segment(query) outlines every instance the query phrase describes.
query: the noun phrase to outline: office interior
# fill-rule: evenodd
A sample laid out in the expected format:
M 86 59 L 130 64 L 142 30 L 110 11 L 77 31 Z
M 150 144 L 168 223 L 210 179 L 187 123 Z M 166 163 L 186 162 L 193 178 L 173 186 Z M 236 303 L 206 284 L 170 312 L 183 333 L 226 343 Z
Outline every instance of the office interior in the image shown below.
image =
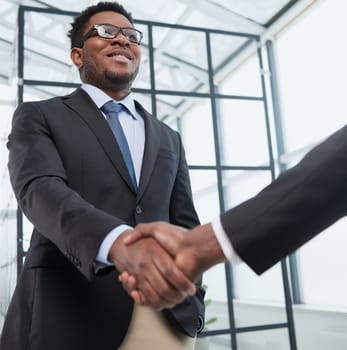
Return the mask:
M 293 166 L 312 148 L 347 122 L 346 80 L 347 76 L 346 14 L 347 2 L 340 0 L 170 0 L 152 0 L 149 5 L 141 0 L 122 0 L 122 4 L 134 15 L 135 24 L 143 33 L 141 70 L 133 86 L 135 97 L 158 118 L 181 134 L 189 166 L 194 199 L 201 222 L 205 223 L 254 195 L 284 171 Z M 197 343 L 196 349 L 231 350 L 345 350 L 347 346 L 347 280 L 345 276 L 347 236 L 347 219 L 341 219 L 307 244 L 259 277 L 244 264 L 215 266 L 203 275 L 207 293 L 206 326 Z M 24 101 L 40 100 L 68 93 L 80 85 L 78 72 L 69 59 L 69 40 L 66 35 L 73 16 L 81 10 L 98 1 L 38 0 L 0 0 L 0 188 L 0 330 L 29 245 L 32 226 L 19 209 L 10 184 L 7 167 L 8 151 L 6 147 L 13 112 L 18 104 Z

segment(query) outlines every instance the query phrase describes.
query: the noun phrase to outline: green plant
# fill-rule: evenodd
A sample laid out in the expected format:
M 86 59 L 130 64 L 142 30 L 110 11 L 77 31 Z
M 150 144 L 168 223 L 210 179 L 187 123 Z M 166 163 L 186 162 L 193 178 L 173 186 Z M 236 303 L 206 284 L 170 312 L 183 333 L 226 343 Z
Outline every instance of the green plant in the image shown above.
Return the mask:
M 206 322 L 205 323 L 204 326 L 203 331 L 207 331 L 208 329 L 208 327 L 207 326 L 212 324 L 217 321 L 217 317 L 212 317 L 208 319 L 204 321 Z M 208 306 L 212 303 L 212 299 L 209 298 L 204 300 L 205 310 L 206 310 Z M 206 292 L 208 287 L 206 284 L 203 284 L 202 287 Z

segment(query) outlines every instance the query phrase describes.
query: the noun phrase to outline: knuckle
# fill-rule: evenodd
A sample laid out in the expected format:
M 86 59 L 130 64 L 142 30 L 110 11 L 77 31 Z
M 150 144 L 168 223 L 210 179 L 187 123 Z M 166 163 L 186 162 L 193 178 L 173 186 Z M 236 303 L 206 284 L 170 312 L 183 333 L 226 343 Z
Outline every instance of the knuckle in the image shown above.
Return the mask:
M 175 275 L 174 267 L 171 265 L 164 265 L 163 268 L 163 272 L 167 278 L 171 279 L 171 278 L 175 277 L 176 273 Z
M 170 296 L 172 293 L 172 288 L 167 284 L 165 284 L 161 289 L 161 294 L 165 296 L 168 295 Z

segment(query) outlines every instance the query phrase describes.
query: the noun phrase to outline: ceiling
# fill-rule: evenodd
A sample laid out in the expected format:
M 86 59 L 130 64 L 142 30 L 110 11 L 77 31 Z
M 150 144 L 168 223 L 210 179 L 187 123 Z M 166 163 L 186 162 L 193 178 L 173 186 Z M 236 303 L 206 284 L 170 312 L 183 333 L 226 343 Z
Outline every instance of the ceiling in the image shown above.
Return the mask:
M 150 1 L 150 6 L 144 6 L 144 0 L 123 0 L 120 1 L 136 20 L 151 21 L 157 22 L 259 35 L 266 32 L 293 7 L 304 0 L 163 0 Z M 66 36 L 71 20 L 70 16 L 49 15 L 32 12 L 26 14 L 24 43 L 25 49 L 25 67 L 24 78 L 72 83 L 78 83 L 79 79 L 76 69 L 72 66 L 69 57 L 69 42 Z M 187 35 L 178 35 L 180 30 L 163 27 L 155 27 L 153 34 L 156 59 L 155 73 L 156 72 L 157 89 L 168 90 L 173 85 L 183 91 L 203 91 L 208 84 L 207 60 L 201 47 L 205 42 L 201 32 L 192 32 Z M 58 9 L 68 11 L 78 12 L 97 1 L 83 0 L 76 1 L 68 0 L 0 0 L 0 60 L 7 63 L 0 65 L 0 82 L 11 84 L 16 83 L 17 73 L 17 13 L 20 5 L 33 7 Z M 247 38 L 235 36 L 225 41 L 225 37 L 216 35 L 213 42 L 214 70 L 219 71 L 221 67 L 225 68 L 235 53 L 246 44 Z M 135 87 L 148 89 L 150 78 L 149 70 L 147 27 L 140 23 L 135 26 L 144 31 L 142 68 Z M 57 88 L 43 87 L 35 90 L 42 90 L 42 97 L 60 93 Z M 173 96 L 166 96 L 165 102 L 174 106 L 180 102 Z

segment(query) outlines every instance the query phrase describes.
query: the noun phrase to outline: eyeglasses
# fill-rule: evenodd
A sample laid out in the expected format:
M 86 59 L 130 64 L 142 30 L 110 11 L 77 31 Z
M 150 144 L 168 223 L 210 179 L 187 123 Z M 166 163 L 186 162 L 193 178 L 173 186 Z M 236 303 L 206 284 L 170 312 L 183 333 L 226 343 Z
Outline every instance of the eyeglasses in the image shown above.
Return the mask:
M 97 34 L 100 38 L 110 39 L 114 39 L 120 32 L 125 37 L 132 43 L 139 45 L 143 37 L 142 32 L 134 28 L 130 27 L 118 27 L 114 25 L 110 24 L 96 24 L 81 38 L 81 43 L 79 47 L 82 48 L 84 44 L 87 39 L 93 36 L 92 34 L 95 29 Z

